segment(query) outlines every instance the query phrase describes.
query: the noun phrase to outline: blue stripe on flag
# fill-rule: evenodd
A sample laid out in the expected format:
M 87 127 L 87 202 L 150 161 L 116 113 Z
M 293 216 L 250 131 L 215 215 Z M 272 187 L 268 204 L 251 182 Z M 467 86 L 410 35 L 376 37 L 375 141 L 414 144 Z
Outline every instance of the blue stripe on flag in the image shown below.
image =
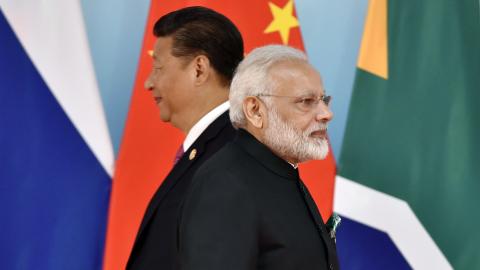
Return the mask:
M 107 214 L 111 184 L 111 180 L 64 112 L 35 68 L 13 32 L 1 11 L 0 12 L 0 150 L 0 263 L 2 269 L 101 269 Z M 68 72 L 68 67 L 63 68 Z
M 337 250 L 339 255 L 340 265 L 342 269 L 353 270 L 367 269 L 372 270 L 401 270 L 412 269 L 391 239 L 386 233 L 346 218 L 342 216 L 342 221 L 341 225 L 338 229 L 337 236 Z

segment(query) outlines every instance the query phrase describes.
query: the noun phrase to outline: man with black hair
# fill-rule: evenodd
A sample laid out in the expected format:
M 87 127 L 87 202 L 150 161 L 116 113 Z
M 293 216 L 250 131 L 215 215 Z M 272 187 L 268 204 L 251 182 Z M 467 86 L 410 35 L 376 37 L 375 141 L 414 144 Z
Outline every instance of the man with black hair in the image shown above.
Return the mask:
M 145 88 L 152 92 L 153 99 L 160 111 L 160 116 L 163 121 L 168 122 L 185 133 L 186 137 L 177 154 L 174 166 L 152 198 L 146 210 L 127 264 L 127 269 L 177 269 L 177 227 L 180 205 L 189 186 L 193 175 L 199 166 L 216 152 L 227 142 L 232 140 L 235 132 L 230 122 L 228 114 L 229 105 L 228 100 L 230 83 L 237 65 L 243 58 L 243 42 L 240 32 L 228 18 L 210 9 L 202 7 L 189 7 L 166 14 L 155 23 L 153 32 L 157 39 L 154 46 L 152 71 L 145 82 Z

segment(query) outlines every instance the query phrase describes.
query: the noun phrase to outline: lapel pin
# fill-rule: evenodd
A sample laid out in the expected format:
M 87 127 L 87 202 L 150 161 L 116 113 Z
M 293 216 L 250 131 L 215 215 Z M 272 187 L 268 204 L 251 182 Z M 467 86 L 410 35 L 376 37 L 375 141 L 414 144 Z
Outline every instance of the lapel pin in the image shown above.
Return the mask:
M 189 156 L 189 160 L 193 160 L 195 157 L 197 153 L 197 151 L 198 150 L 194 149 L 190 152 Z
M 333 213 L 331 217 L 328 220 L 326 226 L 330 234 L 330 237 L 336 241 L 336 231 L 339 226 L 341 222 L 341 218 L 340 217 L 337 213 Z

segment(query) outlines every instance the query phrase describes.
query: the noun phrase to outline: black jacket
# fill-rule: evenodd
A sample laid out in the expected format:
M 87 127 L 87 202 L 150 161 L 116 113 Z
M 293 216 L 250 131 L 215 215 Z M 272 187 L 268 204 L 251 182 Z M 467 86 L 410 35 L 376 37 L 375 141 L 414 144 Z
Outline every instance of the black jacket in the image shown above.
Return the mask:
M 200 165 L 202 164 L 214 154 L 229 141 L 234 138 L 235 131 L 230 122 L 227 110 L 212 123 L 206 129 L 180 159 L 170 172 L 154 195 L 149 204 L 142 221 L 133 247 L 126 268 L 130 270 L 139 269 L 145 270 L 152 269 L 169 270 L 176 269 L 175 264 L 177 257 L 177 223 L 180 203 L 183 199 L 188 188 L 191 182 L 192 177 Z M 196 152 L 194 155 L 192 151 Z
M 315 203 L 300 179 L 297 170 L 276 155 L 246 131 L 239 130 L 238 135 L 233 142 L 228 144 L 202 166 L 194 176 L 190 191 L 184 203 L 179 226 L 179 242 L 180 270 L 253 270 L 257 269 L 286 270 L 309 270 L 338 269 L 338 263 L 335 244 L 328 234 Z

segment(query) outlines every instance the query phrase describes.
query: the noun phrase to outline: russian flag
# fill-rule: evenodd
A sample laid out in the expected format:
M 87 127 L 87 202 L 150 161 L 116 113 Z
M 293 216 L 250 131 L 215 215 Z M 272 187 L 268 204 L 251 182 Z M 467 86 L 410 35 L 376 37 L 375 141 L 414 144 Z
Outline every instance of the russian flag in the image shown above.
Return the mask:
M 2 269 L 101 269 L 113 163 L 113 152 L 92 64 L 79 1 L 31 1 L 18 0 L 14 1 L 0 1 L 0 200 L 0 263 Z

